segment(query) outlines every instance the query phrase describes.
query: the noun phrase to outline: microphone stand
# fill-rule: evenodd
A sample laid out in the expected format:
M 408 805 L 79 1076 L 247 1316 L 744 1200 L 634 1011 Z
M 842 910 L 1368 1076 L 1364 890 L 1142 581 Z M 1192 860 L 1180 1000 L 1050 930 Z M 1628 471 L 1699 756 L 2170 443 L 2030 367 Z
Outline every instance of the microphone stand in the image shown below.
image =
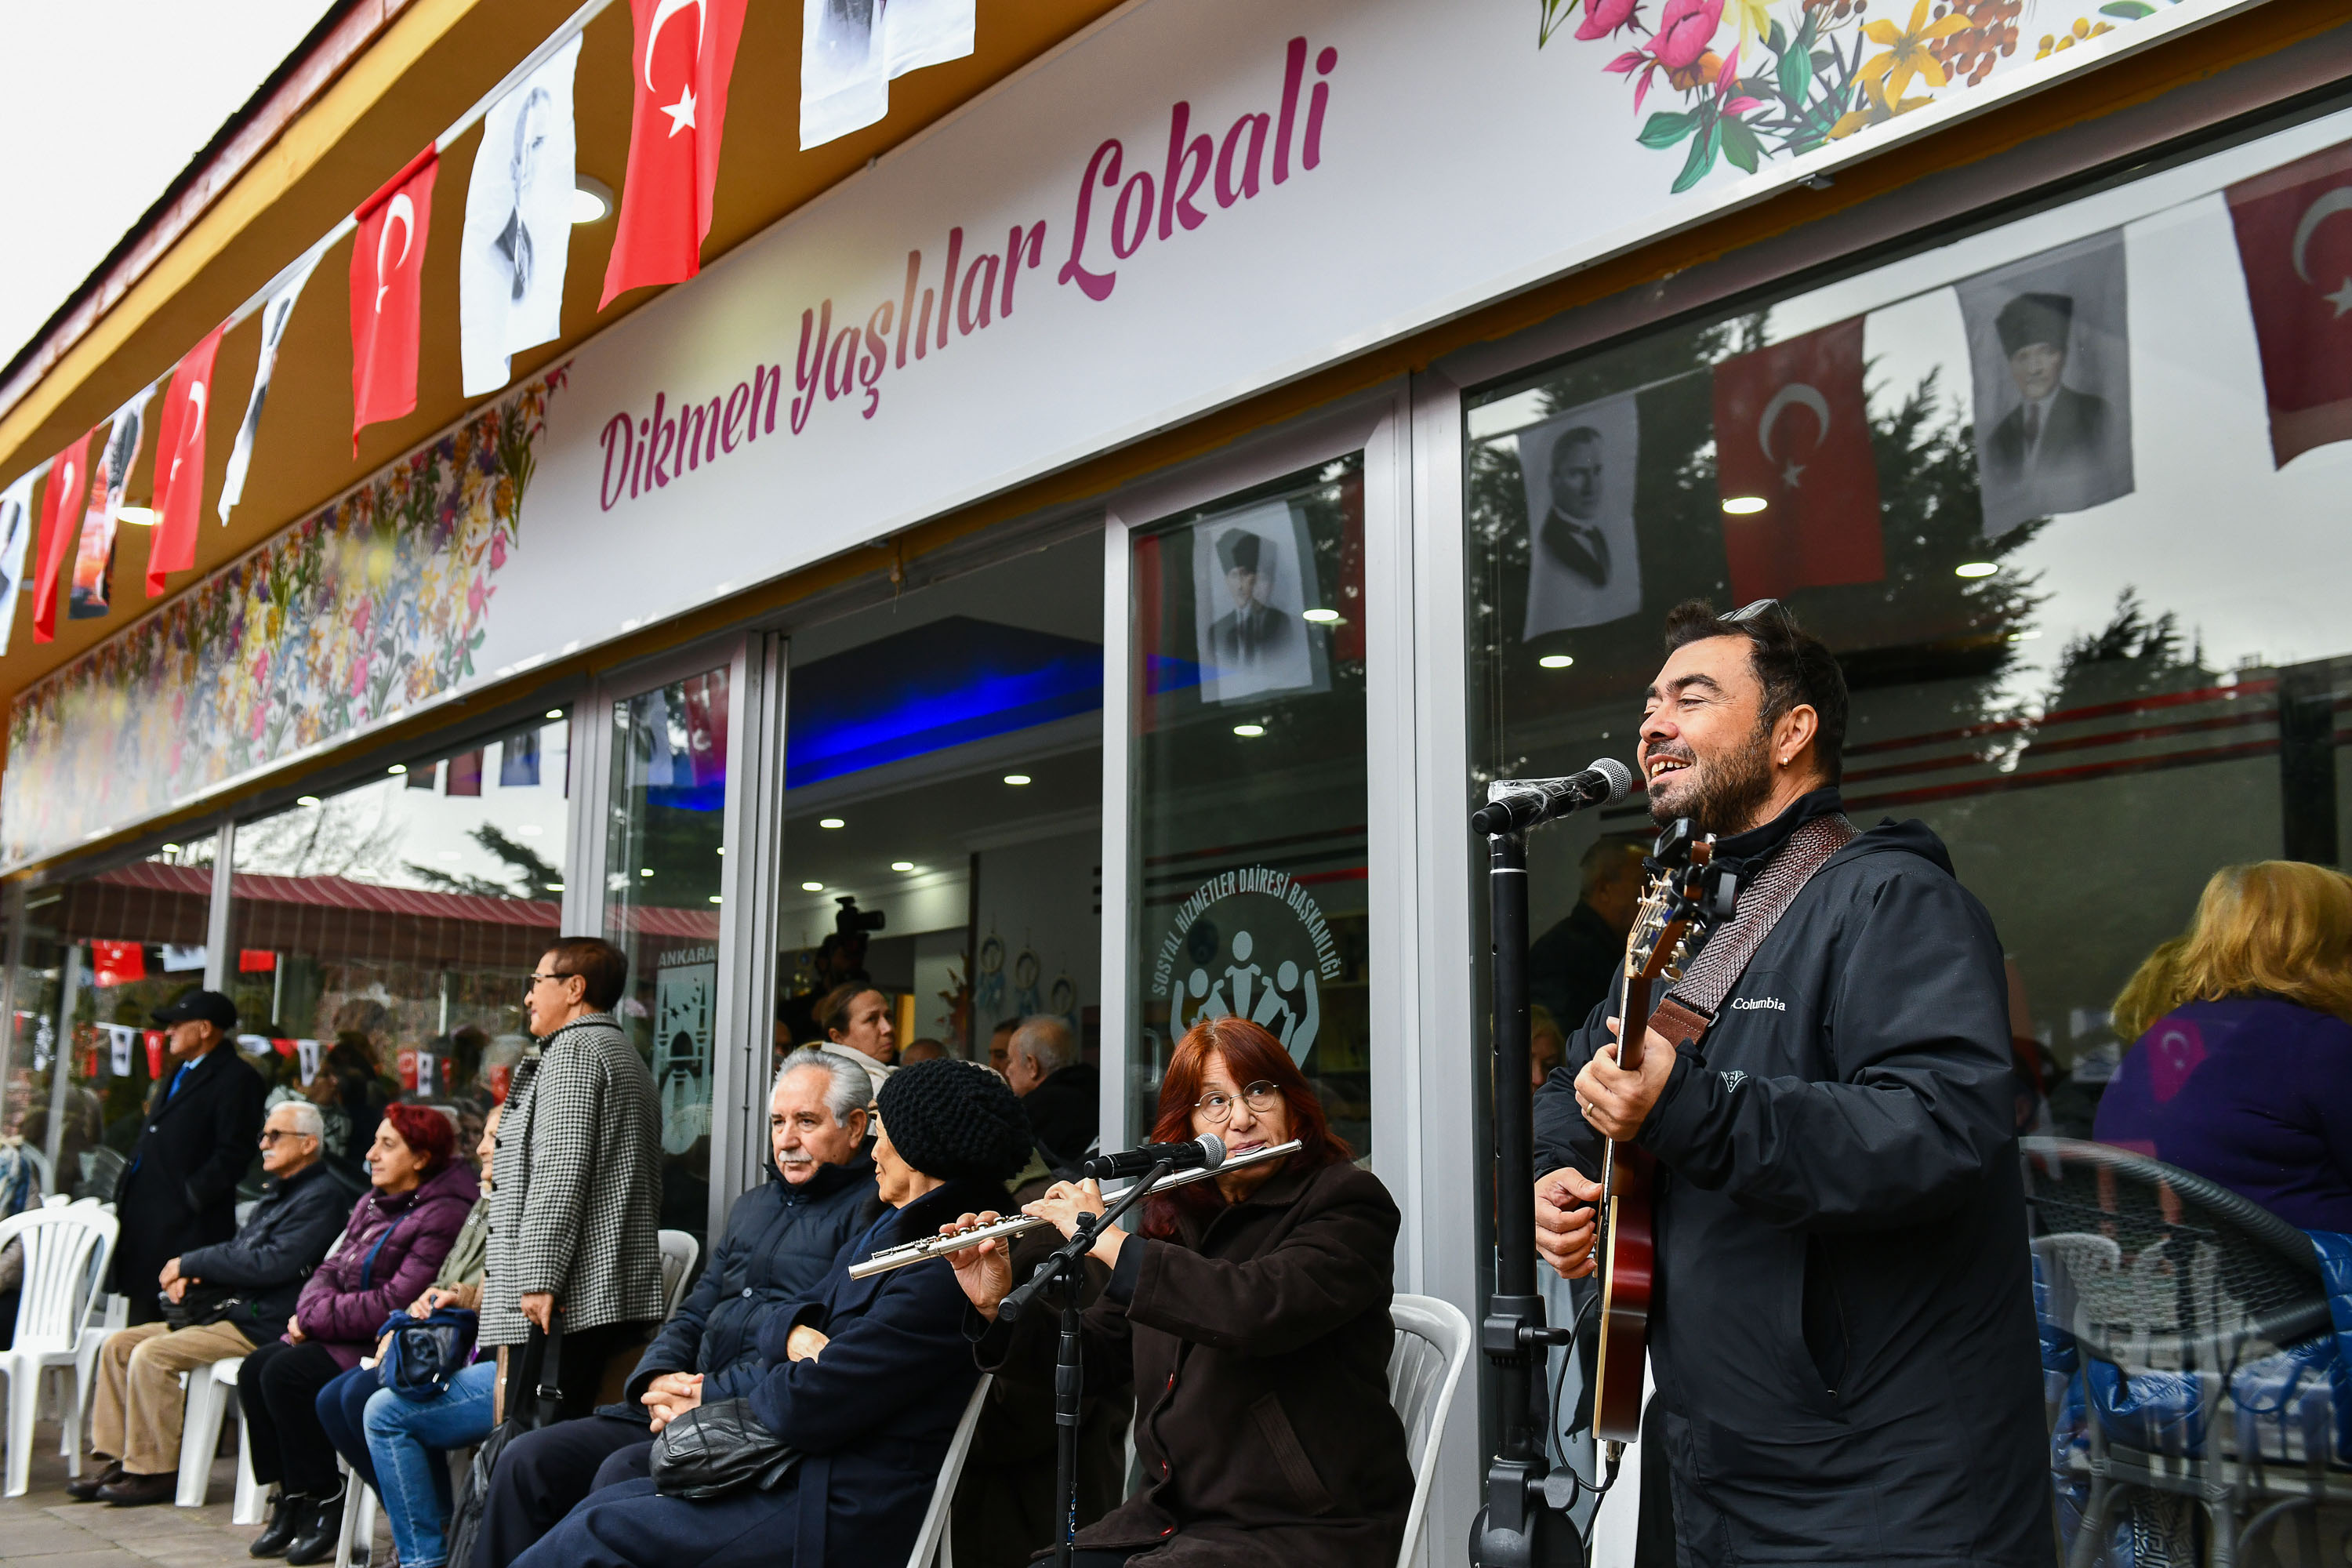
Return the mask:
M 1015 1322 L 1040 1295 L 1050 1289 L 1057 1294 L 1061 1321 L 1055 1373 L 1057 1489 L 1062 1500 L 1062 1527 L 1055 1544 L 1055 1568 L 1070 1568 L 1078 1511 L 1077 1457 L 1083 1381 L 1082 1329 L 1083 1259 L 1092 1249 L 1102 1228 L 1114 1223 L 1174 1170 L 1174 1161 L 1161 1160 L 1140 1180 L 1113 1201 L 1101 1215 L 1081 1215 L 1076 1232 L 1038 1266 L 1028 1281 L 1007 1294 L 998 1307 L 999 1321 Z

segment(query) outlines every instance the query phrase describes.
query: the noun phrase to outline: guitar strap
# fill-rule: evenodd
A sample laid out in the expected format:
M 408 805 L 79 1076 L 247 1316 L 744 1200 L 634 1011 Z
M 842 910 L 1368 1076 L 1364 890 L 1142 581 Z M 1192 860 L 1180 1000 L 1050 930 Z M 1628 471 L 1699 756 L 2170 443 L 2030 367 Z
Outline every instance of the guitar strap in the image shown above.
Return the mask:
M 1732 918 L 1708 939 L 1654 1013 L 1649 1025 L 1677 1048 L 1699 1040 L 1713 1023 L 1719 1007 L 1765 940 L 1810 879 L 1857 836 L 1857 829 L 1840 813 L 1815 817 L 1799 827 L 1783 847 L 1738 896 Z

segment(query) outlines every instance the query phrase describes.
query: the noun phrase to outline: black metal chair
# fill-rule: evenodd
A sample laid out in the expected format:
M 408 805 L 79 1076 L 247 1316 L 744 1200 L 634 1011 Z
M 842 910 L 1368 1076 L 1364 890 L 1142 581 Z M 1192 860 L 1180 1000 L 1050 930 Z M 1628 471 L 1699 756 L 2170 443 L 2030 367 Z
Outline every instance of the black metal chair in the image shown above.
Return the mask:
M 2032 1238 L 2045 1286 L 2044 1321 L 2072 1335 L 2082 1354 L 2151 1382 L 2194 1388 L 2194 1409 L 2183 1422 L 2198 1437 L 2182 1443 L 2132 1445 L 2108 1432 L 2084 1390 L 2088 1498 L 2070 1555 L 2070 1568 L 2090 1568 L 2099 1555 L 2116 1499 L 2126 1488 L 2192 1499 L 2208 1515 L 2213 1568 L 2231 1568 L 2241 1551 L 2290 1513 L 2297 1516 L 2305 1562 L 2318 1560 L 2317 1503 L 2352 1498 L 2352 1478 L 2329 1471 L 2327 1424 L 2311 1415 L 2326 1399 L 2305 1398 L 2293 1447 L 2278 1456 L 2302 1461 L 2294 1467 L 2267 1463 L 2257 1423 L 2231 1397 L 2236 1378 L 2332 1328 L 2318 1258 L 2309 1237 L 2257 1205 L 2204 1177 L 2109 1145 L 2031 1137 L 2021 1142 Z M 2242 1530 L 2237 1521 L 2257 1500 L 2268 1504 Z

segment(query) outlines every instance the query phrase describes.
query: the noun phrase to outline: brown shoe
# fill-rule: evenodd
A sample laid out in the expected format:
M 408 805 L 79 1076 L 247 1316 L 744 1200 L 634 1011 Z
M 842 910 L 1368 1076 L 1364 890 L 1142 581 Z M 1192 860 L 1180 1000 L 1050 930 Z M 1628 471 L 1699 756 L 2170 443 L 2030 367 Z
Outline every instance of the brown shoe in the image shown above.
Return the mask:
M 149 1506 L 172 1501 L 176 1491 L 177 1478 L 175 1473 L 141 1474 L 125 1471 L 117 1480 L 101 1488 L 96 1495 L 97 1500 L 120 1507 Z
M 95 1500 L 101 1489 L 121 1479 L 125 1473 L 120 1461 L 110 1461 L 93 1472 L 68 1480 L 66 1490 L 74 1500 L 84 1502 Z

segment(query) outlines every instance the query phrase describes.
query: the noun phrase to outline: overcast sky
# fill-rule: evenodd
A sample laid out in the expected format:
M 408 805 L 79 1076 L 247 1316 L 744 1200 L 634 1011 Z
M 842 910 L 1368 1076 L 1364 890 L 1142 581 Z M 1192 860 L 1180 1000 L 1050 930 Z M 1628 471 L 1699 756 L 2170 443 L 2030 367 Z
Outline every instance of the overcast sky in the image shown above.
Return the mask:
M 0 363 L 13 357 L 330 7 L 321 0 L 0 0 L 0 58 L 11 62 L 6 90 L 0 93 L 0 144 L 11 152 L 0 163 L 0 211 L 8 214 L 8 243 L 0 248 Z

